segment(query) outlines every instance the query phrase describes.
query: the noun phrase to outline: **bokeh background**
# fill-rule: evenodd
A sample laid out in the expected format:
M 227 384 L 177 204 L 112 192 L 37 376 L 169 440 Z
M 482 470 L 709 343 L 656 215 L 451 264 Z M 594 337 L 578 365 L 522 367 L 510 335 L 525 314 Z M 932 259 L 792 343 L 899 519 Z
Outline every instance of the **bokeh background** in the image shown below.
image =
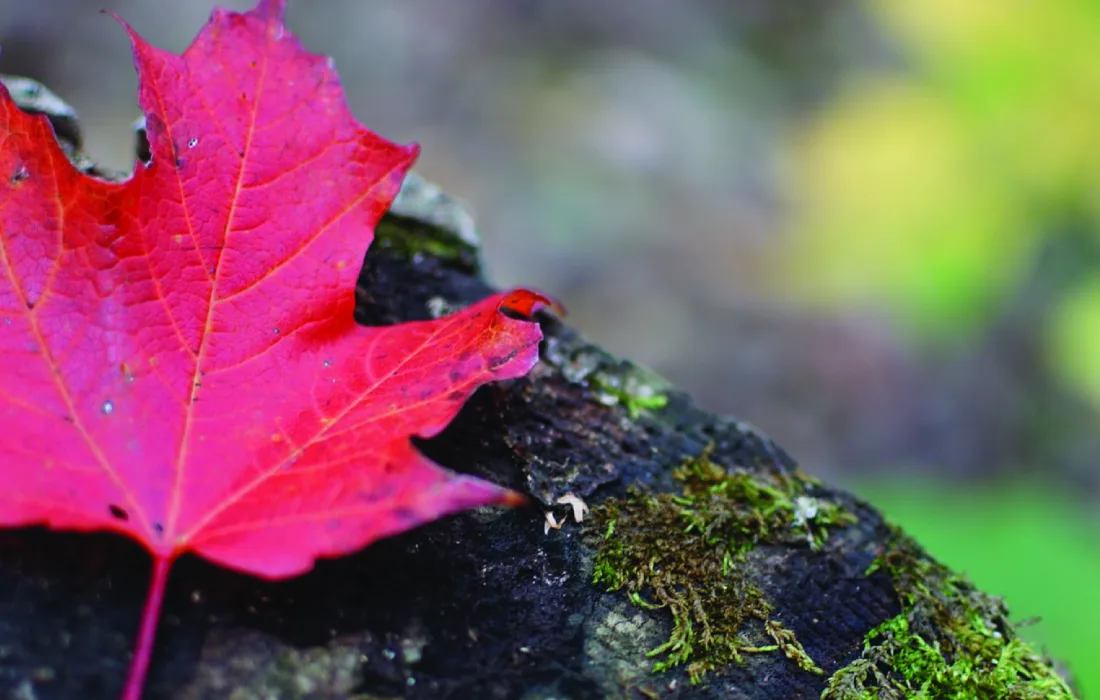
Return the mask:
M 1024 632 L 1072 666 L 1087 697 L 1100 693 L 1100 347 L 1100 3 L 1085 1 L 636 0 L 605 4 L 582 0 L 329 0 L 291 3 L 288 23 L 310 49 L 334 56 L 356 115 L 388 139 L 422 143 L 421 173 L 472 203 L 483 232 L 485 260 L 496 283 L 540 286 L 566 302 L 573 322 L 593 339 L 666 375 L 714 410 L 737 415 L 764 429 L 814 473 L 841 483 L 876 503 L 939 557 L 1006 599 L 1018 620 L 1041 617 Z M 0 3 L 0 71 L 39 78 L 78 109 L 92 156 L 119 168 L 130 168 L 136 84 L 123 31 L 97 8 L 115 9 L 156 46 L 182 51 L 210 12 L 210 1 L 45 0 Z

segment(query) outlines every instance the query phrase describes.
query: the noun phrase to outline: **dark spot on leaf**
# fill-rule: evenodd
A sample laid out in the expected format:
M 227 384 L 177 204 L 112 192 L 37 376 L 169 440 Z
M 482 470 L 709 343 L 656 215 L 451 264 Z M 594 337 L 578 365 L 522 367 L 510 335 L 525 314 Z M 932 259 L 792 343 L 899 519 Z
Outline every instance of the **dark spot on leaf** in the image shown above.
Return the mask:
M 497 369 L 514 359 L 518 353 L 517 349 L 512 351 L 505 355 L 501 356 L 496 356 L 489 358 L 488 367 L 491 371 Z
M 162 536 L 164 531 L 164 527 L 162 523 L 158 522 L 153 522 L 153 530 L 157 536 Z
M 182 169 L 184 162 L 185 161 L 181 158 L 176 158 L 175 161 L 175 166 L 177 170 L 178 170 Z
M 407 523 L 416 522 L 420 519 L 418 513 L 413 509 L 406 507 L 396 507 L 393 512 L 393 517 L 399 521 Z
M 36 300 L 28 299 L 27 298 L 26 305 L 27 309 L 32 311 L 36 303 Z
M 15 187 L 30 177 L 30 173 L 26 166 L 21 164 L 13 173 L 10 179 L 10 184 Z
M 459 362 L 464 362 L 470 359 L 472 354 L 470 350 L 465 350 L 459 354 L 457 358 Z
M 245 153 L 244 152 L 243 150 L 239 150 L 237 153 L 239 158 L 244 158 Z
M 447 400 L 454 401 L 461 401 L 464 397 L 463 392 L 459 391 L 454 391 L 447 395 Z
M 448 378 L 451 382 L 457 382 L 464 378 L 464 373 L 459 369 L 454 369 L 449 373 Z
M 110 504 L 108 507 L 112 516 L 118 520 L 123 521 L 128 521 L 129 515 L 125 509 L 116 504 Z

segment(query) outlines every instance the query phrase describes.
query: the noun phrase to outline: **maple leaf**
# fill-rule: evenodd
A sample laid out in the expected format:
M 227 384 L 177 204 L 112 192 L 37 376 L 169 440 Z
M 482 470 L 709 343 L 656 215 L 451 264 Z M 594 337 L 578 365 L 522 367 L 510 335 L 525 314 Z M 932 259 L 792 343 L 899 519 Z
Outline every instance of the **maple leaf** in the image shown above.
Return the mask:
M 170 565 L 187 551 L 226 567 L 273 579 L 307 572 L 318 557 L 338 556 L 454 511 L 486 504 L 516 504 L 521 497 L 496 485 L 445 470 L 417 452 L 409 438 L 439 433 L 479 384 L 525 374 L 538 359 L 538 325 L 501 313 L 507 307 L 528 315 L 548 299 L 524 290 L 492 296 L 448 318 L 381 328 L 363 328 L 353 324 L 354 284 L 375 225 L 397 192 L 419 149 L 388 143 L 352 119 L 334 70 L 324 57 L 308 54 L 282 24 L 284 0 L 262 0 L 255 9 L 242 15 L 218 10 L 182 57 L 151 48 L 129 27 L 152 154 L 125 183 L 109 183 L 80 174 L 66 161 L 45 118 L 22 113 L 0 86 L 0 441 L 0 525 L 115 531 L 140 541 L 153 557 L 153 573 L 124 698 L 140 698 Z

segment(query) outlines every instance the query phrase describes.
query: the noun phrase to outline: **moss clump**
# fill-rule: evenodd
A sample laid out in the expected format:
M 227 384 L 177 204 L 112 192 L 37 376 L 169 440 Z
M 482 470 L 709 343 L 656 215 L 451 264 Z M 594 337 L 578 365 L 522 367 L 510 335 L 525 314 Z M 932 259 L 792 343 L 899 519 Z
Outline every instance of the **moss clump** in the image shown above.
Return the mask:
M 1017 637 L 1002 601 L 977 590 L 964 578 L 953 573 L 929 558 L 912 539 L 896 530 L 891 546 L 875 561 L 868 573 L 881 569 L 891 574 L 903 612 L 873 629 L 866 635 L 862 657 L 834 674 L 822 696 L 822 700 L 886 700 L 915 698 L 964 700 L 1067 700 L 1075 697 L 1065 680 L 1058 675 L 1051 662 Z
M 636 367 L 621 373 L 594 373 L 589 380 L 598 393 L 597 398 L 606 405 L 621 405 L 625 407 L 630 418 L 637 418 L 644 411 L 654 411 L 662 409 L 667 405 L 668 399 L 658 386 L 660 380 L 652 381 L 653 374 Z
M 673 476 L 682 487 L 679 493 L 651 494 L 634 488 L 624 499 L 611 499 L 593 509 L 589 533 L 595 544 L 594 580 L 612 590 L 624 590 L 633 604 L 644 609 L 669 609 L 674 627 L 670 639 L 647 654 L 659 658 L 652 670 L 656 673 L 685 663 L 692 683 L 698 683 L 707 672 L 742 660 L 743 653 L 780 651 L 808 672 L 822 673 L 792 633 L 771 617 L 773 610 L 742 565 L 745 555 L 759 543 L 804 543 L 816 548 L 824 542 L 829 527 L 850 523 L 855 518 L 835 504 L 810 496 L 808 479 L 784 475 L 769 477 L 738 471 L 730 472 L 710 460 L 709 451 L 675 469 Z

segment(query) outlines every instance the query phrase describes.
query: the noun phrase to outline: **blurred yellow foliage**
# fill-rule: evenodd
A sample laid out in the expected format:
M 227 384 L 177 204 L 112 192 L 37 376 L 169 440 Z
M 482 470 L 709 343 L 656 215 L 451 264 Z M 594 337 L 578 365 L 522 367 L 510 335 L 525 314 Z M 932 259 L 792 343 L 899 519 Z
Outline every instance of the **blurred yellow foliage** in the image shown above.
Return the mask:
M 859 86 L 841 98 L 806 137 L 799 148 L 797 203 L 792 244 L 793 288 L 808 301 L 825 304 L 884 303 L 920 326 L 955 321 L 1013 278 L 1029 242 L 1026 228 L 1002 204 L 995 184 L 977 174 L 988 167 L 971 142 L 968 131 L 943 100 L 923 86 L 910 83 L 879 81 Z
M 881 1 L 868 8 L 897 39 L 907 67 L 856 77 L 790 145 L 794 209 L 788 254 L 793 289 L 805 301 L 829 304 L 883 303 L 923 331 L 954 330 L 974 319 L 1016 278 L 1038 238 L 1046 233 L 1042 216 L 1065 205 L 1084 206 L 1100 219 L 1100 123 L 1100 3 L 1072 0 L 955 2 L 951 0 Z
M 1061 212 L 1084 213 L 1100 236 L 1100 5 L 1088 0 L 877 0 L 867 7 L 898 43 L 902 66 L 858 76 L 807 126 L 792 137 L 789 162 L 792 178 L 790 234 L 783 252 L 784 285 L 800 302 L 834 307 L 853 305 L 881 306 L 904 325 L 926 334 L 956 333 L 977 322 L 1020 277 L 1042 236 L 1055 235 L 1049 223 Z M 1100 403 L 1100 291 L 1091 287 L 1076 294 L 1051 326 L 1054 368 Z

